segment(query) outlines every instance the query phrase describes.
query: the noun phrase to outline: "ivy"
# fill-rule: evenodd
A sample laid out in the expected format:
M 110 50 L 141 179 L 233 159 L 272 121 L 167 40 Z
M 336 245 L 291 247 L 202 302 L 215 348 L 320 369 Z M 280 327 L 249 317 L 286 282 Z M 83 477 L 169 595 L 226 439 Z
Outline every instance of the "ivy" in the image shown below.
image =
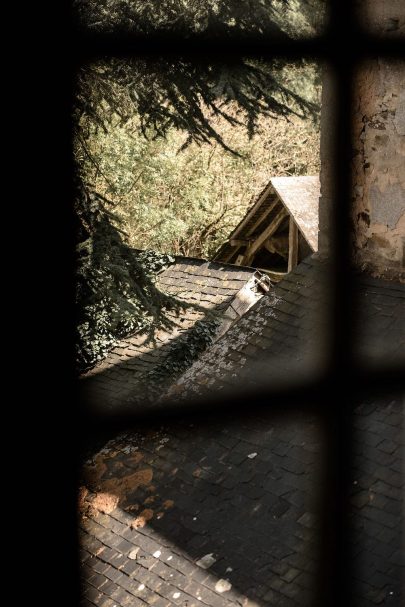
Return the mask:
M 160 291 L 155 283 L 157 273 L 172 263 L 175 259 L 169 255 L 157 253 L 153 251 L 135 251 L 125 243 L 119 230 L 113 226 L 108 215 L 100 210 L 100 199 L 97 193 L 79 188 L 77 199 L 77 211 L 81 221 L 82 240 L 77 244 L 77 278 L 76 299 L 77 319 L 76 360 L 78 371 L 84 371 L 103 359 L 119 339 L 133 332 L 145 332 L 149 339 L 154 339 L 154 331 L 159 328 L 171 328 L 173 323 L 167 314 L 168 310 L 179 313 L 186 305 L 173 297 Z M 93 199 L 98 199 L 97 204 L 93 204 Z
M 172 342 L 165 360 L 150 370 L 143 379 L 142 398 L 148 400 L 159 398 L 167 387 L 176 379 L 188 368 L 192 365 L 213 341 L 219 327 L 220 317 L 214 313 L 210 313 L 207 317 L 196 322 L 194 326 L 181 336 Z

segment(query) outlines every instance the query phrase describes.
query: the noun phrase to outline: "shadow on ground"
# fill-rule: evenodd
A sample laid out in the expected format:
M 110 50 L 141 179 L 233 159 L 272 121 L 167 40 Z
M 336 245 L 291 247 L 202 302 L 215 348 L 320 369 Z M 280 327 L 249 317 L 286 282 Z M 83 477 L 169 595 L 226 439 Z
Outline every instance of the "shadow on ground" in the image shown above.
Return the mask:
M 177 422 L 145 430 L 140 427 L 111 441 L 84 466 L 81 499 L 81 562 L 84 587 L 83 604 L 107 607 L 133 605 L 155 605 L 159 607 L 206 605 L 213 607 L 268 605 L 279 607 L 312 606 L 318 581 L 320 528 L 317 511 L 322 485 L 323 435 L 316 416 L 303 412 L 290 415 L 274 411 L 272 416 L 256 415 L 244 420 L 206 422 Z M 400 605 L 404 563 L 402 528 L 404 523 L 403 428 L 403 404 L 399 398 L 357 406 L 354 416 L 354 457 L 352 470 L 350 515 L 352 592 L 355 607 L 370 607 L 376 605 Z
M 84 484 L 92 493 L 84 497 L 83 504 L 89 518 L 83 520 L 82 548 L 94 557 L 87 557 L 84 573 L 91 587 L 90 592 L 108 596 L 118 605 L 131 594 L 147 604 L 155 604 L 151 597 L 167 601 L 164 605 L 224 605 L 257 603 L 288 606 L 312 604 L 318 553 L 316 504 L 320 486 L 319 467 L 320 429 L 314 416 L 278 414 L 224 425 L 216 423 L 177 423 L 143 432 L 130 432 L 112 441 L 84 467 Z M 110 581 L 113 586 L 91 586 L 94 559 L 119 572 L 121 577 Z M 137 547 L 136 560 L 129 557 Z M 104 582 L 109 578 L 105 571 Z

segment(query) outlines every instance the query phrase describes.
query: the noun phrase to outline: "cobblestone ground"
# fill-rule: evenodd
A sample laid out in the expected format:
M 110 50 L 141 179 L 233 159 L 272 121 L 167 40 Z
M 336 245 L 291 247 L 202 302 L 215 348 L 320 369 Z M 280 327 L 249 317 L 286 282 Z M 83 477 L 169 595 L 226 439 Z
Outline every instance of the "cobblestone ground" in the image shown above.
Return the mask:
M 355 435 L 351 506 L 352 522 L 353 527 L 352 534 L 353 570 L 355 578 L 353 587 L 356 598 L 355 605 L 359 607 L 367 607 L 375 604 L 402 607 L 405 603 L 404 587 L 405 573 L 404 531 L 405 515 L 404 491 L 405 487 L 404 477 L 405 469 L 404 401 L 390 401 L 387 405 L 371 403 L 358 408 L 355 417 Z
M 84 486 L 81 493 L 81 567 L 83 582 L 83 607 L 169 606 L 250 607 L 268 605 L 277 607 L 310 606 L 313 601 L 319 555 L 317 501 L 320 488 L 319 464 L 322 460 L 322 438 L 316 418 L 303 413 L 292 417 L 285 416 L 214 424 L 178 423 L 156 428 L 147 433 L 131 432 L 110 442 L 83 468 Z M 354 576 L 353 587 L 359 607 L 375 605 L 400 605 L 401 553 L 401 528 L 403 524 L 403 464 L 402 409 L 399 400 L 383 404 L 363 405 L 357 409 L 355 418 L 356 436 L 352 486 L 352 507 Z

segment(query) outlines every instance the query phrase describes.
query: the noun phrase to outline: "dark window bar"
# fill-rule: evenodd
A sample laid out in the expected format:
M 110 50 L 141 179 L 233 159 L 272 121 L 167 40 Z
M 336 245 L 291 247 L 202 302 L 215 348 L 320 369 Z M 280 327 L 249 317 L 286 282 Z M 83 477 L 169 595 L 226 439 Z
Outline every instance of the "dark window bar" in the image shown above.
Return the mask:
M 351 119 L 353 75 L 357 62 L 373 55 L 396 58 L 402 56 L 401 41 L 380 39 L 361 31 L 355 23 L 355 3 L 351 0 L 330 1 L 330 20 L 328 28 L 322 36 L 309 40 L 302 39 L 286 43 L 252 40 L 240 42 L 214 40 L 204 45 L 215 58 L 236 55 L 254 55 L 269 59 L 278 56 L 293 58 L 305 57 L 324 61 L 333 73 L 336 94 L 335 119 L 331 125 L 334 143 L 332 152 L 334 169 L 333 185 L 335 196 L 332 216 L 333 236 L 331 247 L 331 274 L 330 287 L 332 296 L 329 320 L 333 328 L 330 350 L 330 365 L 327 373 L 318 384 L 295 386 L 290 390 L 276 391 L 250 395 L 258 407 L 267 406 L 270 400 L 277 405 L 287 405 L 294 409 L 309 406 L 323 416 L 326 439 L 324 456 L 327 477 L 322 498 L 322 548 L 317 605 L 324 607 L 340 607 L 353 605 L 350 586 L 350 556 L 348 552 L 348 494 L 349 490 L 352 434 L 352 411 L 357 399 L 370 394 L 382 394 L 403 387 L 401 368 L 370 370 L 356 366 L 352 357 L 353 345 L 351 328 L 356 321 L 353 310 L 356 292 L 352 275 L 349 245 L 351 186 L 350 166 L 351 158 Z M 202 51 L 200 45 L 191 39 L 184 40 L 152 37 L 134 40 L 131 36 L 91 34 L 76 31 L 72 59 L 73 72 L 83 62 L 102 56 L 122 56 L 159 54 L 165 48 L 165 54 L 199 55 Z M 83 439 L 96 426 L 100 434 L 115 427 L 120 429 L 140 419 L 139 413 L 117 420 L 89 417 L 85 412 L 80 412 Z M 162 413 L 162 419 L 178 415 L 198 416 L 202 409 L 168 408 Z M 205 414 L 214 411 L 218 414 L 221 401 L 219 397 L 206 405 Z M 245 413 L 242 400 L 232 402 L 232 415 Z M 148 415 L 142 414 L 142 422 L 148 421 Z M 225 406 L 220 414 L 227 415 Z M 156 412 L 151 415 L 156 421 Z

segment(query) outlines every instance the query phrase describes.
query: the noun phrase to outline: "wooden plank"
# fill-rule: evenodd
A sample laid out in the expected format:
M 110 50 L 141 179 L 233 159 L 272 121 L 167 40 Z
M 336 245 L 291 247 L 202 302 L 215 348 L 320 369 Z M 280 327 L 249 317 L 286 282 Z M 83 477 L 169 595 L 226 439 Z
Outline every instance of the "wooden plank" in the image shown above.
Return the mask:
M 259 268 L 257 269 L 264 273 L 274 282 L 278 282 L 282 280 L 286 275 L 288 273 L 284 272 L 279 272 L 270 270 L 267 268 Z
M 248 239 L 231 239 L 230 241 L 230 245 L 234 247 L 238 246 L 242 246 L 249 245 L 251 241 Z
M 252 241 L 248 239 L 239 239 L 231 237 L 228 242 L 231 247 L 235 247 L 225 255 L 218 255 L 214 257 L 214 261 L 219 260 L 224 263 L 228 263 L 239 249 L 243 246 L 249 245 Z M 279 201 L 277 196 L 271 205 L 261 214 L 259 219 L 255 223 L 248 231 L 248 236 L 254 232 L 260 224 L 268 215 L 272 211 Z M 237 235 L 243 228 L 252 215 L 251 211 L 236 229 L 233 235 Z M 265 192 L 257 202 L 252 210 L 257 210 L 258 205 L 263 203 L 269 193 L 269 188 L 267 188 Z M 240 266 L 241 264 L 235 264 Z
M 270 192 L 274 192 L 273 187 L 270 181 L 269 183 L 260 197 L 253 206 L 239 225 L 235 229 L 231 236 L 232 237 L 236 237 L 250 220 L 260 206 L 266 199 Z
M 289 225 L 289 241 L 288 264 L 288 272 L 292 271 L 296 267 L 298 263 L 298 228 L 291 215 L 290 214 Z
M 267 239 L 275 232 L 282 222 L 287 215 L 286 209 L 283 206 L 279 212 L 273 220 L 251 245 L 248 248 L 245 254 L 243 261 L 244 265 L 250 265 L 256 252 L 262 247 Z
M 264 210 L 264 211 L 260 216 L 259 218 L 254 224 L 248 231 L 246 235 L 249 236 L 254 233 L 254 232 L 257 228 L 274 208 L 277 204 L 279 202 L 279 198 L 275 197 L 273 201 L 268 208 Z
M 215 257 L 214 261 L 217 260 L 221 261 L 224 263 L 229 263 L 229 261 L 239 249 L 240 247 L 241 246 L 237 246 L 236 248 L 231 249 L 231 251 L 226 255 L 221 256 L 221 258 L 217 257 Z
M 238 266 L 242 265 L 243 259 L 244 259 L 244 255 L 241 254 L 240 256 L 239 254 L 235 262 L 235 265 L 239 265 Z

